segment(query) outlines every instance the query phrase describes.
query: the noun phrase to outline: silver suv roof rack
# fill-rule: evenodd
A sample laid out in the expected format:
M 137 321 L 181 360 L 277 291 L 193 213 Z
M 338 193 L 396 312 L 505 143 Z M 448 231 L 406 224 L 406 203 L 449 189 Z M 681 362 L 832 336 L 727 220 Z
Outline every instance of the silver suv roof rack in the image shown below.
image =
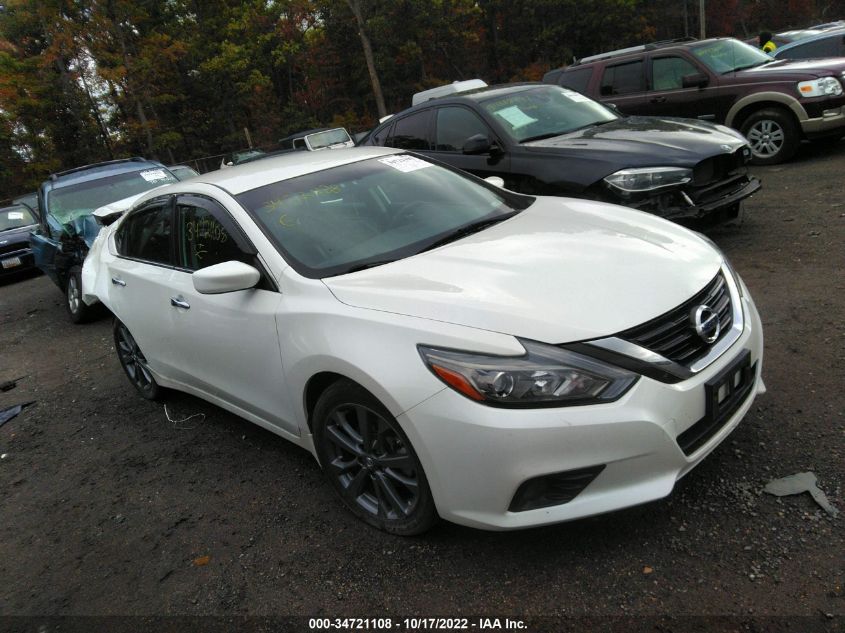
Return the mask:
M 463 81 L 456 81 L 451 84 L 440 86 L 416 93 L 412 98 L 412 107 L 429 100 L 485 87 L 489 84 L 480 79 L 472 79 Z
M 624 55 L 637 52 L 643 52 L 657 49 L 679 43 L 697 41 L 697 38 L 691 37 L 685 37 L 666 40 L 664 40 L 602 53 L 582 58 L 576 64 L 583 64 Z

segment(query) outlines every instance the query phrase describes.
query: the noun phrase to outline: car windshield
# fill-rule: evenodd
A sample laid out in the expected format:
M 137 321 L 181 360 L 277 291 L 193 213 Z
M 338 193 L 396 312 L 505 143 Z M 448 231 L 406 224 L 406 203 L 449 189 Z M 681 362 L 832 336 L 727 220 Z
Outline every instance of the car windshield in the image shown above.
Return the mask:
M 176 178 L 166 169 L 151 167 L 146 169 L 100 178 L 51 190 L 47 196 L 47 211 L 61 224 L 65 224 L 81 216 L 88 215 L 101 206 L 141 193 L 162 185 L 177 182 Z
M 470 177 L 408 154 L 398 154 L 374 158 L 274 183 L 241 194 L 237 197 L 298 273 L 311 278 L 328 277 L 382 264 L 410 256 L 508 217 L 531 204 L 533 198 L 483 185 Z
M 347 131 L 342 127 L 337 129 L 329 130 L 308 135 L 306 138 L 312 150 L 329 147 L 336 144 L 343 144 L 352 141 Z
M 604 106 L 577 92 L 556 86 L 539 86 L 495 97 L 481 102 L 482 107 L 491 114 L 510 137 L 517 142 L 525 142 L 564 134 L 593 125 L 606 123 L 619 119 L 617 115 Z
M 712 41 L 691 48 L 691 53 L 716 73 L 725 74 L 762 65 L 774 61 L 767 54 L 747 44 L 734 39 Z
M 38 223 L 27 207 L 20 206 L 14 206 L 0 209 L 0 232 L 32 225 Z

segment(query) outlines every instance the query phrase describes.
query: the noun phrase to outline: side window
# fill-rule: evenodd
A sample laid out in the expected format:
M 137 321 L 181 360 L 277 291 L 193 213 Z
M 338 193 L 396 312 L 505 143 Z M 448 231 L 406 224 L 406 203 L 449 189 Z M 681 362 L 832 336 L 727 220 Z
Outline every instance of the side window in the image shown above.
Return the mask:
M 389 123 L 383 127 L 371 136 L 367 143 L 368 145 L 384 146 L 391 130 L 393 126 L 392 123 Z
M 621 95 L 645 91 L 645 84 L 643 72 L 643 62 L 640 60 L 608 67 L 604 71 L 602 78 L 600 91 L 602 96 Z
M 177 206 L 177 222 L 179 229 L 179 240 L 178 267 L 193 271 L 224 262 L 236 260 L 252 265 L 252 258 L 241 251 L 229 233 L 210 211 L 204 208 L 180 202 Z
M 586 94 L 587 88 L 593 72 L 593 68 L 583 68 L 562 73 L 559 79 L 559 85 Z
M 692 63 L 680 57 L 662 57 L 653 59 L 652 63 L 653 83 L 653 90 L 658 91 L 679 89 L 683 87 L 683 77 L 687 75 L 698 73 L 700 72 Z
M 432 110 L 429 109 L 403 118 L 396 121 L 391 135 L 388 139 L 386 145 L 390 147 L 409 150 L 431 150 L 431 145 L 429 139 L 429 132 Z
M 436 110 L 436 150 L 458 152 L 462 151 L 464 144 L 468 138 L 480 134 L 487 136 L 491 135 L 487 125 L 474 112 L 462 107 L 443 107 Z
M 830 37 L 811 42 L 805 43 L 785 51 L 778 58 L 795 59 L 805 59 L 814 58 L 833 57 L 841 55 L 841 44 L 843 36 L 837 37 Z
M 158 204 L 135 212 L 125 220 L 116 234 L 115 239 L 118 252 L 122 255 L 135 259 L 171 265 L 171 242 L 172 230 L 170 204 Z

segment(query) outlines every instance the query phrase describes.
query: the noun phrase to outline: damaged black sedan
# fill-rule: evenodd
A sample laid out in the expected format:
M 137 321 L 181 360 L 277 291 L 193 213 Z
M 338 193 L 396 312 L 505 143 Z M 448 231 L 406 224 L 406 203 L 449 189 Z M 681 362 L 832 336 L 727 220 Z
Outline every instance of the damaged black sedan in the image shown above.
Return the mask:
M 761 188 L 758 180 L 748 175 L 746 165 L 752 155 L 745 138 L 733 129 L 703 121 L 662 117 L 628 117 L 573 90 L 541 84 L 519 84 L 481 88 L 459 93 L 460 84 L 455 84 L 455 93 L 425 101 L 385 121 L 363 140 L 361 145 L 381 145 L 416 151 L 484 178 L 500 177 L 506 188 L 523 193 L 582 197 L 618 203 L 677 221 L 721 222 L 738 216 L 741 202 Z

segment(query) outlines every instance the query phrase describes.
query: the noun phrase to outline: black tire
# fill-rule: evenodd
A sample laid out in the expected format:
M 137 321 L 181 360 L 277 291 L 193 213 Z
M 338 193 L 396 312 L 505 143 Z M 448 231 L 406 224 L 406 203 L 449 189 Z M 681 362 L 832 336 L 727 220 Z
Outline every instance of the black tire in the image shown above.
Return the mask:
M 163 395 L 163 388 L 158 385 L 147 366 L 147 361 L 128 329 L 121 321 L 115 318 L 113 328 L 114 340 L 120 363 L 131 383 L 144 398 L 150 400 L 159 400 Z
M 751 163 L 758 165 L 771 165 L 785 162 L 794 156 L 800 144 L 801 136 L 799 128 L 794 118 L 786 111 L 775 108 L 765 108 L 751 114 L 742 124 L 740 130 L 748 139 L 752 154 Z
M 421 464 L 410 442 L 396 420 L 378 400 L 360 386 L 350 380 L 341 380 L 331 385 L 321 396 L 313 412 L 313 428 L 316 450 L 325 475 L 348 509 L 360 519 L 385 532 L 403 536 L 410 536 L 425 532 L 436 522 L 437 516 L 432 495 Z
M 84 323 L 93 319 L 98 313 L 93 306 L 88 306 L 82 299 L 81 267 L 75 266 L 70 269 L 65 285 L 65 306 L 71 321 L 76 324 Z

